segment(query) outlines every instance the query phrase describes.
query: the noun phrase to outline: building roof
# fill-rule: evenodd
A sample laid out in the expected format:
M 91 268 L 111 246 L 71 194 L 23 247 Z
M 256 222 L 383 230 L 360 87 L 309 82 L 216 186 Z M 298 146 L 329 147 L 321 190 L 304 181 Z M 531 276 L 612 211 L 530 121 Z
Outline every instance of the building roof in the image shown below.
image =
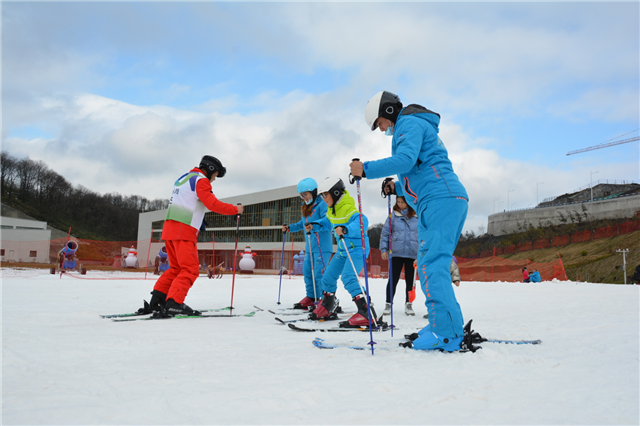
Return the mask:
M 283 199 L 298 196 L 297 189 L 297 185 L 290 186 L 267 190 L 231 197 L 221 198 L 220 201 L 231 204 L 237 204 L 248 205 L 261 203 Z

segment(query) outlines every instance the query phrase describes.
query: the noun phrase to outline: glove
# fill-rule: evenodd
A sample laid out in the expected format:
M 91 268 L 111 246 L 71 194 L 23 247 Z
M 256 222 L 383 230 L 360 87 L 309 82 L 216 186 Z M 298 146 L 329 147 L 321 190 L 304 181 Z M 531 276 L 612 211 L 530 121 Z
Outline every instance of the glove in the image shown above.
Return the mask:
M 396 195 L 395 188 L 395 184 L 392 189 L 391 185 L 388 187 L 386 186 L 390 183 L 388 182 L 393 182 L 393 178 L 389 177 L 388 177 L 386 178 L 385 178 L 382 184 L 381 195 L 384 199 L 385 198 L 389 195 Z

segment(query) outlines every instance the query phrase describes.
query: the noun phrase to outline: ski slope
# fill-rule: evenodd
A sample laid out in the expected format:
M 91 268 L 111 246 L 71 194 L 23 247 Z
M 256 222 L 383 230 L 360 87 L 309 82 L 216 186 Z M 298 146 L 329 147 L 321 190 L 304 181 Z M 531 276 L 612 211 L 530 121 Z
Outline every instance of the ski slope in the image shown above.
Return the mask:
M 6 425 L 73 424 L 286 424 L 639 424 L 639 287 L 569 282 L 517 283 L 463 282 L 456 292 L 466 320 L 473 319 L 473 328 L 485 337 L 509 339 L 541 339 L 543 344 L 518 346 L 486 343 L 477 353 L 442 353 L 390 348 L 374 353 L 343 348 L 320 350 L 311 344 L 316 336 L 335 342 L 354 341 L 367 344 L 369 333 L 297 333 L 274 320 L 274 315 L 264 310 L 251 317 L 142 321 L 115 323 L 98 315 L 135 311 L 149 295 L 156 277 L 141 281 L 142 273 L 88 271 L 86 279 L 48 274 L 47 270 L 2 268 L 2 298 L 3 380 L 2 423 Z M 235 313 L 252 312 L 254 304 L 265 309 L 278 308 L 279 276 L 237 276 L 235 282 Z M 232 276 L 226 275 L 217 281 L 199 277 L 185 302 L 194 308 L 216 308 L 230 305 Z M 413 318 L 403 315 L 401 294 L 396 295 L 395 339 L 426 325 L 424 297 L 419 291 Z M 303 297 L 302 278 L 282 278 L 281 307 L 288 307 Z M 382 310 L 386 280 L 369 279 L 375 306 Z M 354 305 L 340 283 L 337 295 L 343 307 L 353 311 Z M 375 339 L 391 339 L 390 331 L 376 334 Z

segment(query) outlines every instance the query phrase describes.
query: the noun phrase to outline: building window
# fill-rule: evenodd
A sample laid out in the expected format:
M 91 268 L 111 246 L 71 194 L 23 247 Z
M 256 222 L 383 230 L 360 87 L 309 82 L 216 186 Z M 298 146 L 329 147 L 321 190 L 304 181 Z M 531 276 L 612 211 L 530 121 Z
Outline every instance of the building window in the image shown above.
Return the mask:
M 5 256 L 5 249 L 0 249 L 0 256 Z
M 0 229 L 14 229 L 14 227 L 10 225 L 0 225 Z
M 33 250 L 31 250 L 29 256 L 32 257 L 37 257 L 37 251 Z
M 292 197 L 288 198 L 244 206 L 244 211 L 240 219 L 240 227 L 265 226 L 280 226 L 284 223 L 294 223 L 299 221 L 301 216 L 301 201 L 300 197 Z M 223 215 L 212 212 L 208 212 L 204 215 L 207 222 L 207 228 L 236 228 L 236 219 L 235 215 Z M 269 219 L 267 222 L 263 219 Z M 269 225 L 265 225 L 268 221 Z

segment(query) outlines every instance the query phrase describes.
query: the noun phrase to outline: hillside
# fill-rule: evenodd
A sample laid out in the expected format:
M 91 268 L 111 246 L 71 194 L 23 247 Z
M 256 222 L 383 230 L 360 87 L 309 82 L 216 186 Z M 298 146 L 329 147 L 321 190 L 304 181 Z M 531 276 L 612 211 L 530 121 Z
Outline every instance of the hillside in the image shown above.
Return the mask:
M 47 222 L 49 227 L 61 230 L 65 234 L 70 226 L 74 237 L 86 239 L 112 241 L 128 241 L 137 238 L 138 213 L 162 209 L 168 207 L 168 200 L 159 199 L 151 200 L 135 195 L 125 196 L 115 193 L 101 195 L 80 185 L 74 187 L 72 184 L 41 161 L 37 162 L 27 158 L 18 159 L 5 151 L 1 152 L 0 194 L 3 210 L 7 207 L 14 209 L 35 220 Z
M 575 243 L 564 246 L 535 250 L 512 254 L 503 255 L 499 256 L 506 259 L 529 259 L 536 262 L 549 262 L 555 260 L 560 252 L 569 279 L 573 281 L 584 281 L 602 283 L 624 284 L 624 278 L 622 270 L 623 258 L 622 254 L 615 251 L 619 249 L 630 249 L 626 255 L 627 275 L 633 275 L 636 266 L 640 264 L 640 231 L 615 237 L 605 238 L 582 243 Z

